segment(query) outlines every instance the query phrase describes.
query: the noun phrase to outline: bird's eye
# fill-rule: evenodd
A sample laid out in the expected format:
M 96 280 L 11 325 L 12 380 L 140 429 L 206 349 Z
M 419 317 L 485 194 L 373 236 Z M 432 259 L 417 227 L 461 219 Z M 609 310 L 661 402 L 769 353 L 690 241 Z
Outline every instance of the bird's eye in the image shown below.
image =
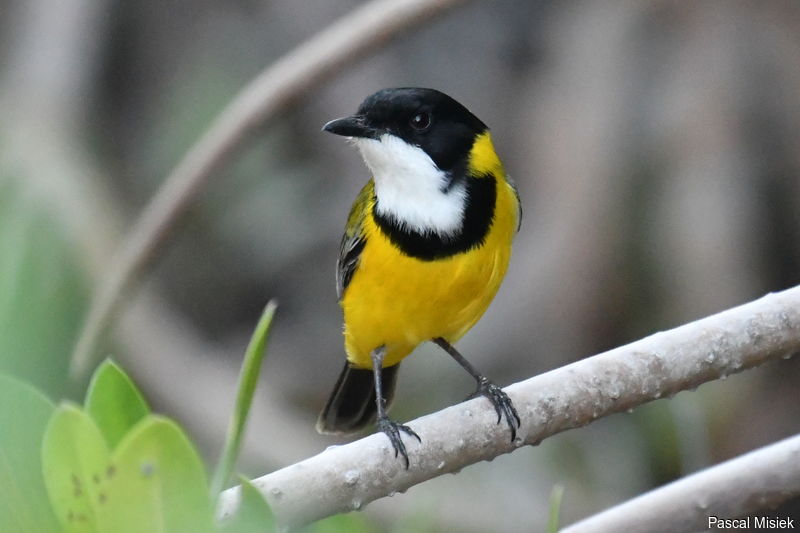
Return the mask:
M 410 123 L 411 127 L 418 131 L 422 131 L 426 129 L 430 126 L 431 122 L 431 118 L 429 113 L 421 112 L 416 114 L 411 118 Z

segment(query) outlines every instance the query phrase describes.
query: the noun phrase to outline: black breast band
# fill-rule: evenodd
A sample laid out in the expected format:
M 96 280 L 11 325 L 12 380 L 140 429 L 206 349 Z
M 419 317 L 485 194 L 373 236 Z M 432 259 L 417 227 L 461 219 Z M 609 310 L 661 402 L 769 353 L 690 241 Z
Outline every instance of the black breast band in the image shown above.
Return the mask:
M 377 210 L 378 200 L 373 203 L 372 215 L 378 227 L 386 237 L 406 255 L 425 261 L 430 261 L 447 257 L 468 251 L 483 244 L 493 222 L 497 193 L 496 178 L 492 175 L 487 175 L 477 178 L 465 177 L 466 195 L 466 204 L 463 216 L 461 229 L 456 234 L 443 237 L 434 232 L 421 233 L 410 229 L 392 217 L 380 214 Z

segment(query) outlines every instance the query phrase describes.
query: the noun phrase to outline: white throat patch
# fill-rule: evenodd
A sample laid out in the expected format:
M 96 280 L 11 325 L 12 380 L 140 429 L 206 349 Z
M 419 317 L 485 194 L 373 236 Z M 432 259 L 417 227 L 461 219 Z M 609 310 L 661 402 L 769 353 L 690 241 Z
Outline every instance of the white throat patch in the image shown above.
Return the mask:
M 420 233 L 436 233 L 443 237 L 456 234 L 461 228 L 466 199 L 465 183 L 456 183 L 445 192 L 441 191 L 449 181 L 447 174 L 438 167 L 423 149 L 409 144 L 395 135 L 383 134 L 379 140 L 362 138 L 353 139 L 373 175 L 378 202 L 377 209 L 380 214 L 394 219 L 408 228 Z

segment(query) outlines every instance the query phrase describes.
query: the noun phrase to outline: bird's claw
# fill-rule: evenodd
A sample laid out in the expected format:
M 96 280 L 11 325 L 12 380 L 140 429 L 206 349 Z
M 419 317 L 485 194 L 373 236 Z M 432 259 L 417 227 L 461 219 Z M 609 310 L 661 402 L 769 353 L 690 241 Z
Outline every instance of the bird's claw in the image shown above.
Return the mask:
M 402 456 L 407 471 L 409 467 L 409 460 L 407 452 L 401 436 L 401 432 L 413 437 L 422 442 L 420 436 L 409 427 L 393 421 L 388 418 L 380 418 L 377 422 L 377 428 L 382 432 L 387 435 L 393 447 L 395 457 Z
M 516 409 L 508 395 L 498 386 L 483 376 L 478 382 L 478 386 L 475 392 L 471 397 L 484 396 L 492 403 L 498 416 L 497 423 L 500 424 L 504 416 L 511 432 L 511 441 L 513 442 L 516 438 L 516 433 L 521 424 L 521 421 Z

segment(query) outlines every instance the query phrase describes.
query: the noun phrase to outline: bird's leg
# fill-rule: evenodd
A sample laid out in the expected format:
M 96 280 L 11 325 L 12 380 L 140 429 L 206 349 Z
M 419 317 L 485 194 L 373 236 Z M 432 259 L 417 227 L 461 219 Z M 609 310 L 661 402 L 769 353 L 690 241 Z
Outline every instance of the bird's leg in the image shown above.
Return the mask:
M 401 437 L 401 431 L 415 438 L 421 442 L 420 437 L 412 429 L 405 425 L 400 424 L 388 418 L 386 411 L 386 403 L 382 393 L 381 375 L 385 351 L 385 345 L 373 350 L 371 356 L 372 358 L 377 408 L 377 428 L 387 435 L 394 449 L 395 457 L 401 454 L 405 464 L 405 468 L 409 469 L 409 461 L 407 452 Z
M 475 397 L 479 395 L 485 396 L 493 405 L 498 417 L 497 423 L 499 424 L 504 416 L 511 432 L 511 440 L 513 441 L 516 437 L 516 431 L 520 426 L 521 422 L 515 407 L 508 396 L 502 389 L 480 373 L 448 342 L 443 337 L 433 338 L 433 342 L 444 350 L 470 374 L 477 381 L 477 388 L 475 392 L 471 397 Z

